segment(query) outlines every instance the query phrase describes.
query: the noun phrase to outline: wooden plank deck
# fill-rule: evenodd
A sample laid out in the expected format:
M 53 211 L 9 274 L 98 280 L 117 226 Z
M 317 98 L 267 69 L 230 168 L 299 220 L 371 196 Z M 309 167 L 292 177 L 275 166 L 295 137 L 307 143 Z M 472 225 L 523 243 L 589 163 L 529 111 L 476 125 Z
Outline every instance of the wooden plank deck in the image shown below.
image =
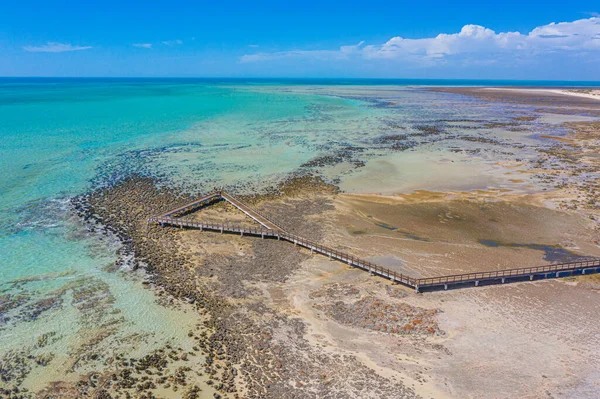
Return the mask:
M 448 289 L 449 285 L 473 284 L 478 287 L 481 282 L 492 281 L 504 283 L 529 278 L 530 282 L 536 278 L 555 278 L 565 273 L 574 274 L 600 273 L 600 259 L 586 259 L 581 261 L 532 267 L 449 275 L 429 278 L 415 278 L 380 266 L 373 263 L 352 255 L 287 232 L 280 226 L 245 203 L 224 191 L 219 191 L 202 197 L 197 200 L 164 213 L 159 216 L 149 218 L 149 222 L 169 226 L 240 234 L 284 240 L 328 257 L 369 272 L 370 274 L 380 276 L 413 288 L 418 292 L 423 289 L 441 288 Z M 261 227 L 248 227 L 232 224 L 219 224 L 188 220 L 181 218 L 173 217 L 173 215 L 184 213 L 201 206 L 221 199 L 226 200 L 258 223 Z

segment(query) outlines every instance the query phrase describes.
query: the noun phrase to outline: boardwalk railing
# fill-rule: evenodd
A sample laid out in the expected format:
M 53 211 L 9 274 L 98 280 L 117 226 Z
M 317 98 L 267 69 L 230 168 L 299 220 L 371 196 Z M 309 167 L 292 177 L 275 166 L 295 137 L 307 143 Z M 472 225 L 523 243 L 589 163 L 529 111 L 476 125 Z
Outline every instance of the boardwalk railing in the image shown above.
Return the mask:
M 170 210 L 160 215 L 159 217 L 171 217 L 172 215 L 184 213 L 188 212 L 199 207 L 221 199 L 221 192 L 213 192 L 202 197 L 192 202 L 186 204 L 177 208 Z
M 189 212 L 201 206 L 209 204 L 216 201 L 225 200 L 266 228 L 271 229 L 283 230 L 280 226 L 269 218 L 250 206 L 233 196 L 222 190 L 220 190 L 206 195 L 196 200 L 166 212 L 157 217 L 166 218 Z
M 251 235 L 265 237 L 271 237 L 284 240 L 311 250 L 329 257 L 331 259 L 335 259 L 369 272 L 415 288 L 415 280 L 406 275 L 380 266 L 352 255 L 317 243 L 299 236 L 291 234 L 281 230 L 248 227 L 231 224 L 219 224 L 188 220 L 169 217 L 154 217 L 149 219 L 150 222 L 182 228 L 191 228 L 224 232 L 238 233 L 242 235 Z
M 475 282 L 485 280 L 500 280 L 508 278 L 527 277 L 532 277 L 538 275 L 545 275 L 554 273 L 569 272 L 576 270 L 581 270 L 585 274 L 586 269 L 600 268 L 600 259 L 594 259 L 590 260 L 580 261 L 566 263 L 546 265 L 542 266 L 510 269 L 486 272 L 481 272 L 460 274 L 428 278 L 417 279 L 416 282 L 420 287 L 431 286 L 437 286 L 447 284 L 452 284 L 468 282 Z
M 240 200 L 224 191 L 220 191 L 221 197 L 264 226 L 272 229 L 283 230 L 280 226 L 269 218 L 247 204 L 246 204 Z
M 357 267 L 367 271 L 372 274 L 381 276 L 389 279 L 394 282 L 398 282 L 415 288 L 415 280 L 406 275 L 380 266 L 373 263 L 347 253 L 334 249 L 286 232 L 281 232 L 281 238 L 293 243 L 309 249 L 327 256 L 331 259 L 336 259 L 346 263 L 351 266 Z
M 415 278 L 380 266 L 342 251 L 337 250 L 288 232 L 271 220 L 240 200 L 223 191 L 219 191 L 207 195 L 197 200 L 155 217 L 149 218 L 148 222 L 183 228 L 189 228 L 234 233 L 274 238 L 287 241 L 324 255 L 364 270 L 374 275 L 380 276 L 416 289 L 417 293 L 422 288 L 443 286 L 446 290 L 449 284 L 475 283 L 477 287 L 480 281 L 500 280 L 503 284 L 507 279 L 527 277 L 531 280 L 536 276 L 550 277 L 553 273 L 555 278 L 561 273 L 579 271 L 583 274 L 600 271 L 600 259 L 588 259 L 581 261 L 532 267 L 470 273 L 423 278 Z M 222 224 L 188 220 L 181 218 L 173 217 L 173 215 L 184 213 L 201 206 L 222 199 L 229 202 L 261 225 L 261 227 L 249 227 L 232 224 Z
M 259 236 L 278 237 L 278 230 L 268 229 L 261 227 L 249 227 L 233 224 L 222 224 L 188 220 L 184 219 L 168 217 L 162 217 L 153 217 L 149 218 L 149 222 L 183 228 L 193 228 L 195 229 L 239 233 Z

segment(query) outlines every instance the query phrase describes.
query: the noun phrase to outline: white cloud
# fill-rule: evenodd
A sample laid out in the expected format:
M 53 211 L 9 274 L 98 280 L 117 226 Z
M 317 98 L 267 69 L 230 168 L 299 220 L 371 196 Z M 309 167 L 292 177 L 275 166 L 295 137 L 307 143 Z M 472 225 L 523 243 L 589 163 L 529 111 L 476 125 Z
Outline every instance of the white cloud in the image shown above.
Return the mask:
M 308 58 L 325 60 L 332 59 L 347 59 L 354 54 L 360 53 L 361 49 L 365 42 L 362 41 L 355 45 L 341 46 L 339 50 L 295 50 L 275 52 L 269 53 L 263 52 L 252 54 L 244 55 L 240 58 L 240 62 L 247 63 L 265 61 L 288 58 Z
M 253 48 L 257 48 L 260 46 L 256 44 L 249 44 L 248 47 Z
M 323 59 L 325 60 L 333 58 L 347 58 L 340 51 L 320 50 L 292 50 L 286 51 L 268 53 L 264 52 L 240 56 L 240 62 L 247 63 L 265 61 L 288 58 L 302 58 Z
M 87 50 L 92 48 L 92 46 L 74 46 L 70 44 L 66 44 L 53 42 L 49 42 L 44 45 L 38 46 L 24 46 L 23 49 L 28 52 L 45 52 L 56 53 L 63 52 L 76 51 Z
M 150 49 L 152 48 L 152 44 L 148 43 L 134 43 L 133 45 L 134 47 Z
M 571 22 L 553 23 L 535 28 L 527 34 L 522 34 L 518 32 L 503 32 L 497 33 L 490 29 L 476 25 L 465 25 L 459 33 L 449 34 L 440 34 L 434 38 L 414 39 L 406 39 L 399 37 L 394 37 L 382 45 L 366 46 L 365 55 L 370 58 L 395 58 L 407 55 L 419 55 L 432 58 L 442 58 L 450 55 L 465 54 L 478 54 L 519 53 L 523 52 L 533 54 L 542 52 L 559 51 L 600 50 L 600 18 L 595 17 Z
M 181 40 L 170 40 L 168 41 L 162 41 L 162 44 L 169 46 L 181 45 L 184 42 Z
M 358 44 L 354 45 L 341 46 L 340 48 L 340 52 L 346 54 L 350 54 L 355 53 L 360 50 L 361 46 L 363 46 L 365 42 L 366 41 L 360 41 Z
M 526 34 L 518 32 L 496 32 L 488 28 L 477 25 L 466 25 L 457 33 L 442 33 L 434 37 L 416 39 L 393 37 L 383 44 L 365 45 L 363 41 L 356 45 L 342 46 L 336 50 L 297 50 L 245 55 L 240 58 L 241 62 L 257 62 L 283 58 L 313 58 L 344 59 L 352 57 L 367 59 L 387 59 L 422 65 L 436 65 L 458 57 L 480 63 L 491 63 L 509 56 L 534 57 L 540 54 L 562 52 L 574 53 L 579 52 L 600 52 L 600 16 L 570 22 L 552 23 L 538 27 Z

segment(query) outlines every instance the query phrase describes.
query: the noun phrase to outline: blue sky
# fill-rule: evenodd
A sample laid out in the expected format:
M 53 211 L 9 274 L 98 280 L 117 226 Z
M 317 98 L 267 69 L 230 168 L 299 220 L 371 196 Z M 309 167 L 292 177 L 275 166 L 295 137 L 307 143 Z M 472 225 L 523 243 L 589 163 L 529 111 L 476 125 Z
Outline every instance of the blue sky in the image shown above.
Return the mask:
M 271 1 L 188 2 L 116 1 L 4 1 L 0 13 L 0 76 L 166 76 L 321 77 L 443 78 L 600 80 L 600 4 L 596 1 L 437 1 L 303 1 L 299 2 Z

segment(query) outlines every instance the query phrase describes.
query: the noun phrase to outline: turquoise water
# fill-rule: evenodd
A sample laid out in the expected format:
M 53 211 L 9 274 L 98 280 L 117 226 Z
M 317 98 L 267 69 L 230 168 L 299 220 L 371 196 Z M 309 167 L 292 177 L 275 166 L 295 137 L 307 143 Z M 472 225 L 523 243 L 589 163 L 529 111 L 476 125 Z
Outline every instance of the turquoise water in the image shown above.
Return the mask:
M 183 341 L 196 319 L 182 316 L 183 310 L 168 309 L 158 304 L 153 294 L 142 286 L 143 275 L 125 267 L 117 272 L 108 271 L 117 258 L 118 243 L 108 237 L 89 234 L 70 211 L 68 199 L 132 172 L 152 174 L 184 183 L 192 190 L 201 190 L 212 185 L 281 178 L 315 155 L 319 148 L 315 137 L 334 134 L 336 124 L 346 121 L 349 126 L 364 125 L 380 111 L 364 106 L 361 101 L 318 95 L 249 90 L 246 85 L 217 84 L 210 82 L 79 80 L 55 81 L 35 80 L 0 80 L 0 252 L 2 256 L 0 271 L 0 356 L 36 352 L 36 341 L 44 334 L 51 333 L 60 338 L 44 349 L 56 354 L 50 365 L 31 372 L 23 384 L 34 389 L 51 380 L 68 378 L 73 356 L 101 326 L 118 326 L 118 331 L 102 342 L 97 349 L 103 351 L 148 351 L 165 343 Z M 96 304 L 93 312 L 81 304 L 81 293 Z M 125 344 L 133 336 L 146 338 L 138 347 Z M 87 367 L 78 365 L 75 371 L 84 373 Z
M 158 305 L 152 293 L 142 287 L 139 274 L 125 268 L 115 273 L 108 270 L 115 261 L 118 244 L 108 237 L 90 235 L 70 211 L 68 199 L 132 172 L 155 175 L 180 183 L 192 191 L 203 191 L 216 185 L 257 184 L 281 179 L 318 155 L 339 152 L 351 147 L 356 154 L 344 168 L 333 169 L 331 176 L 339 178 L 353 174 L 352 161 L 382 158 L 385 152 L 375 144 L 379 136 L 400 130 L 419 133 L 412 128 L 433 118 L 470 118 L 488 120 L 509 120 L 516 110 L 492 106 L 483 108 L 474 100 L 404 88 L 378 90 L 375 85 L 411 85 L 428 84 L 422 81 L 290 81 L 98 79 L 0 79 L 0 314 L 0 354 L 31 347 L 42 334 L 55 331 L 60 338 L 48 348 L 63 355 L 55 358 L 45 377 L 33 373 L 38 382 L 64 376 L 71 355 L 86 340 L 91 328 L 85 307 L 78 306 L 77 290 L 92 291 L 92 297 L 105 304 L 96 316 L 105 324 L 118 319 L 119 332 L 105 344 L 107 350 L 133 333 L 148 336 L 147 347 L 181 339 L 193 322 L 181 315 L 182 310 L 171 310 Z M 39 312 L 31 311 L 38 300 L 57 297 L 56 303 Z M 367 88 L 344 90 L 339 88 L 359 83 Z M 495 84 L 490 82 L 451 82 L 444 84 Z M 558 84 L 589 85 L 585 82 L 563 82 Z M 390 101 L 396 105 L 391 108 L 381 105 Z M 544 87 L 548 82 L 530 82 Z

